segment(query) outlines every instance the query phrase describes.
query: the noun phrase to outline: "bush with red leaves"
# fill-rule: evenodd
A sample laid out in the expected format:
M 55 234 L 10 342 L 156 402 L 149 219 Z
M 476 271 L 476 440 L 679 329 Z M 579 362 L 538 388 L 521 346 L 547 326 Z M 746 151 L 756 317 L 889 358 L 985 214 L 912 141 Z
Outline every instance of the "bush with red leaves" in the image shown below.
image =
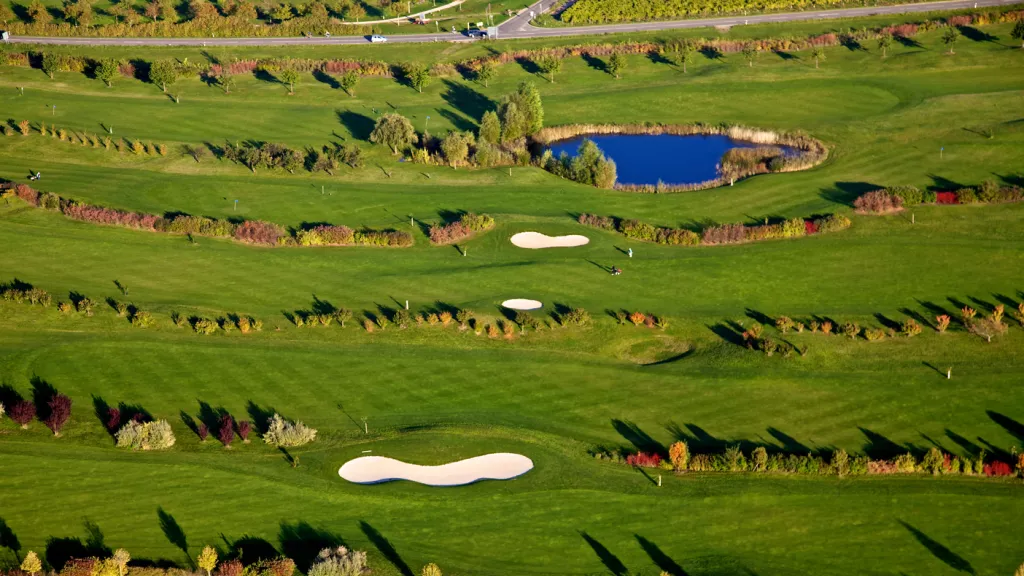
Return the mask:
M 216 576 L 242 576 L 244 569 L 243 563 L 236 559 L 232 559 L 220 563 L 215 571 Z
M 629 465 L 639 467 L 655 468 L 659 466 L 662 459 L 660 455 L 656 454 L 652 454 L 641 452 L 628 455 L 625 462 Z
M 237 431 L 238 435 L 244 442 L 248 443 L 248 437 L 252 429 L 252 425 L 250 421 L 240 421 L 237 425 Z
M 205 442 L 207 440 L 209 433 L 209 429 L 207 425 L 203 423 L 199 423 L 197 427 L 197 434 L 202 442 Z
M 901 197 L 892 194 L 885 190 L 876 190 L 865 194 L 857 198 L 854 202 L 854 206 L 858 212 L 865 213 L 877 213 L 879 214 L 897 211 L 902 209 L 903 201 Z
M 120 226 L 143 230 L 155 230 L 155 224 L 160 219 L 157 215 L 125 211 L 68 201 L 63 210 L 64 215 L 70 218 L 101 224 Z
M 957 204 L 958 202 L 957 196 L 956 192 L 936 192 L 936 204 Z
M 234 439 L 234 419 L 228 414 L 224 414 L 220 420 L 218 432 L 218 438 L 224 446 L 228 447 Z
M 71 414 L 72 400 L 67 396 L 59 393 L 55 393 L 48 403 L 50 412 L 45 421 L 45 425 L 53 431 L 54 435 L 59 435 L 64 426 L 69 419 Z
M 30 401 L 23 400 L 18 402 L 17 402 L 11 407 L 10 416 L 12 420 L 23 428 L 27 428 L 28 424 L 36 415 L 36 405 Z
M 112 407 L 108 409 L 107 416 L 106 427 L 109 432 L 116 432 L 120 428 L 121 418 L 121 414 L 119 409 Z
M 270 222 L 255 220 L 250 220 L 244 222 L 235 229 L 234 234 L 234 238 L 240 241 L 254 244 L 271 245 L 277 245 L 286 235 L 286 231 L 280 226 Z
M 986 476 L 1010 476 L 1014 475 L 1014 471 L 1008 463 L 1000 461 L 996 461 L 984 465 L 983 471 Z

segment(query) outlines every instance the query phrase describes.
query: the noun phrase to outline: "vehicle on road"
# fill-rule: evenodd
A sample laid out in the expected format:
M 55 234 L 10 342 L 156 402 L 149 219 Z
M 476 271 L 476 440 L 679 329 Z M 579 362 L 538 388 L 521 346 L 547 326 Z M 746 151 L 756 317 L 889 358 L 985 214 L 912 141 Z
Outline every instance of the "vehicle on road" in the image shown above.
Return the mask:
M 383 43 L 388 41 L 387 37 L 382 35 L 377 34 L 373 34 L 370 38 L 370 42 L 373 43 Z
M 487 38 L 488 35 L 486 30 L 476 29 L 472 29 L 465 32 L 466 36 L 473 38 Z

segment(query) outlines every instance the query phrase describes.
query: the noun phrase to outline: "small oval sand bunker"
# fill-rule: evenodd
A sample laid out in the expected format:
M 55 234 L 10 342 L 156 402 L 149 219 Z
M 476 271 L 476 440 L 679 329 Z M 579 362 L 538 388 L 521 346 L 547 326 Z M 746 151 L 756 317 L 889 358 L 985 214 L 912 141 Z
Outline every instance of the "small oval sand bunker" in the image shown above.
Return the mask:
M 343 479 L 360 484 L 372 484 L 398 480 L 407 480 L 431 486 L 459 486 L 486 479 L 505 480 L 520 476 L 533 468 L 533 462 L 525 456 L 511 453 L 493 453 L 437 466 L 414 465 L 390 458 L 378 456 L 359 457 L 345 463 L 339 470 L 339 474 Z
M 515 234 L 510 238 L 511 242 L 516 246 L 521 248 L 534 249 L 564 247 L 575 247 L 585 245 L 589 243 L 589 238 L 581 235 L 548 236 L 538 232 L 529 231 Z
M 512 299 L 506 300 L 501 303 L 502 307 L 514 310 L 535 310 L 543 307 L 543 303 L 537 300 L 517 298 L 518 299 Z

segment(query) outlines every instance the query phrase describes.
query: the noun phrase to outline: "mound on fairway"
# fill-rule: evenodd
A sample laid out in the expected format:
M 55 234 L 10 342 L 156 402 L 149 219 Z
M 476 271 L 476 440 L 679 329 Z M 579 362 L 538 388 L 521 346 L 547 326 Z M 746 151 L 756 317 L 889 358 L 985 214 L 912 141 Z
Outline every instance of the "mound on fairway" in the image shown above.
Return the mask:
M 581 235 L 569 235 L 552 237 L 538 232 L 529 231 L 518 233 L 512 236 L 510 240 L 516 246 L 521 248 L 534 249 L 561 247 L 573 247 L 585 245 L 589 243 L 589 238 Z
M 436 466 L 426 466 L 410 464 L 391 458 L 377 456 L 361 457 L 346 462 L 339 470 L 339 474 L 343 479 L 360 484 L 373 484 L 396 480 L 407 480 L 431 486 L 456 486 L 468 484 L 484 479 L 507 480 L 526 473 L 533 468 L 533 462 L 525 456 L 511 453 L 494 453 Z
M 543 303 L 537 300 L 517 298 L 518 299 L 512 299 L 506 300 L 501 303 L 502 307 L 515 310 L 535 310 L 543 307 Z

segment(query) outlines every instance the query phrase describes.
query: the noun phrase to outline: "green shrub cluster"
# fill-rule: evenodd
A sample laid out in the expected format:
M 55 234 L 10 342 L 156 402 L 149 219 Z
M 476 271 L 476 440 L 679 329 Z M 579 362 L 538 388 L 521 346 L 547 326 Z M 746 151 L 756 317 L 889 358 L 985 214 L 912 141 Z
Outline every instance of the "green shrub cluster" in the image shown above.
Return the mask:
M 613 188 L 617 177 L 617 169 L 614 161 L 606 157 L 594 142 L 589 139 L 584 139 L 575 155 L 570 157 L 566 152 L 556 158 L 550 150 L 546 150 L 539 163 L 546 170 L 561 177 L 583 184 L 591 185 L 600 188 Z
M 317 432 L 315 429 L 308 427 L 301 422 L 289 422 L 276 413 L 268 421 L 268 427 L 262 438 L 267 444 L 279 447 L 292 447 L 305 445 L 315 440 Z
M 799 237 L 811 234 L 835 232 L 849 227 L 852 223 L 847 217 L 837 214 L 830 214 L 811 220 L 800 218 L 789 219 L 778 223 L 753 226 L 748 226 L 741 224 L 729 224 L 705 227 L 699 234 L 692 230 L 659 227 L 634 219 L 620 219 L 583 213 L 576 218 L 580 224 L 621 233 L 628 238 L 668 245 L 714 245 Z
M 115 435 L 116 443 L 118 447 L 134 450 L 163 450 L 172 447 L 175 443 L 175 437 L 169 423 L 165 420 L 160 420 L 148 422 L 139 422 L 132 419 L 122 427 Z

